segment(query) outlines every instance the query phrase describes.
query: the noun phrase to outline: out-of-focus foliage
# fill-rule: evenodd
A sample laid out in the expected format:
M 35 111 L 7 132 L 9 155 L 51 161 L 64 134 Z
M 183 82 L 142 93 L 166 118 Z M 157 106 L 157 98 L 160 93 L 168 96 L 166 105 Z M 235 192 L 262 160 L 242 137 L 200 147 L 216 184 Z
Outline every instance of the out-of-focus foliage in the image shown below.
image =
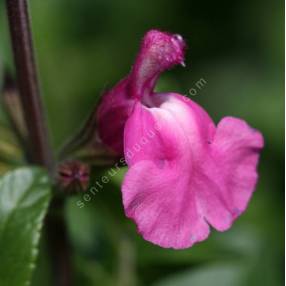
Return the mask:
M 23 161 L 23 153 L 12 130 L 8 129 L 8 126 L 5 127 L 0 125 L 0 132 L 1 136 L 0 145 L 0 175 L 4 174 L 5 172 L 22 163 Z
M 45 103 L 54 146 L 58 147 L 69 135 L 79 127 L 103 92 L 128 73 L 143 35 L 151 27 L 182 34 L 188 43 L 186 68 L 179 67 L 163 75 L 156 89 L 167 91 L 172 90 L 188 95 L 204 107 L 217 122 L 222 116 L 231 115 L 243 118 L 262 132 L 265 138 L 265 146 L 259 167 L 260 179 L 255 193 L 246 212 L 235 223 L 231 230 L 225 233 L 213 232 L 208 240 L 186 250 L 178 251 L 161 249 L 144 241 L 136 232 L 135 226 L 125 218 L 121 201 L 120 186 L 124 170 L 80 208 L 77 203 L 82 197 L 71 198 L 68 202 L 66 212 L 75 253 L 74 260 L 76 267 L 76 285 L 109 285 L 132 286 L 136 285 L 169 286 L 208 285 L 212 284 L 245 286 L 250 285 L 277 286 L 283 283 L 284 255 L 284 214 L 283 210 L 284 194 L 284 123 L 284 96 L 283 73 L 284 69 L 283 2 L 261 0 L 228 2 L 177 0 L 138 1 L 130 0 L 117 1 L 91 0 L 48 0 L 44 1 L 30 0 L 37 57 Z M 4 9 L 2 1 L 0 5 L 0 60 L 13 71 Z M 34 285 L 49 285 L 49 269 L 44 239 Z M 0 125 L 7 127 L 8 123 L 0 109 Z M 95 170 L 94 184 L 106 170 Z M 195 83 L 202 78 L 207 82 L 200 90 Z M 187 94 L 192 87 L 198 92 L 195 96 Z M 3 138 L 0 132 L 1 144 Z

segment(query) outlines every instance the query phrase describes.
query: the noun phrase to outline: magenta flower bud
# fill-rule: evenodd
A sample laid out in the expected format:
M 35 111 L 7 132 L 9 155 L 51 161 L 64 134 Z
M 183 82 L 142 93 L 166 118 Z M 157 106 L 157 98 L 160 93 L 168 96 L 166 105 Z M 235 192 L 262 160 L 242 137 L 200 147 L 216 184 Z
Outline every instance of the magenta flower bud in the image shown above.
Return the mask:
M 62 163 L 58 166 L 57 173 L 57 178 L 58 184 L 63 191 L 74 192 L 85 191 L 88 187 L 90 176 L 90 170 L 89 166 L 81 162 L 77 161 L 67 161 Z
M 126 215 L 136 222 L 140 234 L 147 240 L 162 247 L 180 249 L 191 247 L 194 243 L 205 240 L 209 235 L 211 226 L 220 232 L 230 228 L 237 217 L 246 209 L 256 184 L 258 176 L 256 170 L 260 152 L 263 147 L 263 138 L 260 132 L 252 128 L 243 120 L 232 117 L 225 117 L 216 125 L 204 109 L 193 101 L 177 93 L 172 92 L 160 93 L 154 92 L 154 87 L 161 72 L 183 62 L 184 56 L 185 44 L 181 36 L 153 30 L 145 35 L 140 50 L 130 74 L 122 80 L 111 90 L 104 95 L 97 114 L 100 138 L 105 144 L 118 153 L 123 153 L 129 168 L 124 180 L 122 188 L 123 202 Z

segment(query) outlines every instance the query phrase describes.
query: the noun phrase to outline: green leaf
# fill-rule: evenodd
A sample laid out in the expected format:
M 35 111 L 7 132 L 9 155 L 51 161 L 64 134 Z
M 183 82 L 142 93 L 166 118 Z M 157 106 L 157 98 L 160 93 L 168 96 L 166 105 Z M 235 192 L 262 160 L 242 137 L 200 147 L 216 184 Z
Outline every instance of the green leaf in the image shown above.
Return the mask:
M 29 285 L 38 252 L 38 248 L 40 233 L 48 206 L 50 198 L 50 184 L 46 172 L 36 168 L 21 168 L 6 174 L 0 178 L 0 264 L 0 286 L 14 286 Z

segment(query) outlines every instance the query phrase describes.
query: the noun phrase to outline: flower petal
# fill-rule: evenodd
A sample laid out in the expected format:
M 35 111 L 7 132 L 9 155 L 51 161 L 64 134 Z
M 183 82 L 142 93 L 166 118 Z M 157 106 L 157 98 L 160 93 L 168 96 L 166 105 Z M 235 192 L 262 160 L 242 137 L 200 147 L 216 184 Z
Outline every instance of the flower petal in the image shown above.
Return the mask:
M 160 164 L 165 160 L 177 160 L 181 158 L 183 163 L 187 161 L 188 156 L 198 157 L 203 152 L 207 152 L 203 149 L 208 148 L 209 143 L 212 139 L 215 131 L 215 127 L 213 122 L 204 110 L 195 103 L 190 100 L 186 102 L 183 96 L 173 93 L 157 93 L 152 95 L 152 108 L 149 108 L 138 102 L 126 123 L 124 135 L 124 151 L 127 162 L 129 166 L 141 160 L 153 160 L 156 164 Z
M 208 117 L 204 117 L 201 108 L 193 109 L 176 95 L 172 94 L 156 94 L 153 99 L 159 107 L 148 108 L 138 102 L 126 124 L 124 137 L 125 143 L 125 157 L 130 168 L 125 178 L 122 189 L 124 206 L 127 216 L 135 220 L 139 231 L 144 238 L 163 247 L 184 248 L 189 247 L 198 241 L 205 240 L 209 233 L 209 228 L 204 218 L 197 200 L 196 187 L 197 179 L 192 180 L 199 155 L 204 156 L 205 148 L 208 148 L 207 139 L 201 137 L 207 133 L 201 131 L 204 125 L 209 126 L 213 123 Z M 142 138 L 148 138 L 147 142 L 138 146 L 138 143 L 142 142 Z M 132 149 L 132 156 L 129 155 Z M 148 133 L 153 135 L 148 137 Z
M 256 169 L 258 162 L 260 153 L 263 146 L 263 138 L 260 132 L 251 128 L 245 121 L 231 117 L 224 117 L 218 125 L 212 146 L 212 150 L 211 155 L 213 164 L 208 164 L 209 173 L 217 186 L 218 195 L 225 203 L 231 215 L 232 220 L 238 217 L 246 208 L 250 198 L 255 188 L 258 176 Z M 229 226 L 223 224 L 223 220 L 218 214 L 215 219 L 209 211 L 205 217 L 213 226 L 219 230 L 226 230 Z
M 180 171 L 180 166 L 176 165 L 174 166 L 166 165 L 162 168 L 160 168 L 150 161 L 142 161 L 129 168 L 122 187 L 123 199 L 126 215 L 135 221 L 138 227 L 139 233 L 147 240 L 162 247 L 180 249 L 190 247 L 196 242 L 201 241 L 207 238 L 209 234 L 209 227 L 198 208 L 195 195 L 189 188 L 188 177 L 182 175 Z
M 209 232 L 207 222 L 220 231 L 228 229 L 236 218 L 244 211 L 254 189 L 257 178 L 256 167 L 260 151 L 263 146 L 263 139 L 260 133 L 251 129 L 243 120 L 232 118 L 223 118 L 216 130 L 205 111 L 192 102 L 185 103 L 174 94 L 164 94 L 165 101 L 160 102 L 160 93 L 156 99 L 159 107 L 148 108 L 138 103 L 127 122 L 125 130 L 125 153 L 129 167 L 122 189 L 124 205 L 127 216 L 133 219 L 136 223 L 139 231 L 145 239 L 164 247 L 182 248 L 189 247 L 194 243 L 205 239 Z M 127 151 L 144 137 L 153 126 L 159 126 L 150 141 L 135 152 L 128 158 Z

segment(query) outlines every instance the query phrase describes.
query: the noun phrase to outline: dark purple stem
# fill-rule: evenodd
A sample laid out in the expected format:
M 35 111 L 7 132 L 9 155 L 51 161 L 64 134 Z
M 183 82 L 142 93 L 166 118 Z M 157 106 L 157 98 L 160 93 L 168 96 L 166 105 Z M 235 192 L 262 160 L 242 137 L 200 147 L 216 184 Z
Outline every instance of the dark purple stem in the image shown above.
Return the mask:
M 10 32 L 17 75 L 17 84 L 19 91 L 20 99 L 22 104 L 25 122 L 28 130 L 28 139 L 32 157 L 29 163 L 37 164 L 46 167 L 52 176 L 54 163 L 52 157 L 52 152 L 49 144 L 47 128 L 46 127 L 40 94 L 39 85 L 36 70 L 29 17 L 28 13 L 27 0 L 6 0 L 7 10 Z M 50 211 L 46 219 L 46 227 L 47 235 L 54 272 L 54 277 L 53 285 L 58 286 L 72 286 L 72 270 L 70 256 L 71 255 L 65 221 L 62 213 L 64 201 L 63 198 L 54 198 L 51 205 Z
M 49 254 L 52 261 L 53 283 L 54 286 L 72 286 L 73 284 L 71 256 L 70 245 L 68 234 L 67 226 L 63 215 L 64 205 L 65 201 L 61 198 L 54 198 L 49 209 L 53 210 L 46 218 L 46 227 L 47 237 L 49 249 Z
M 27 5 L 27 0 L 6 0 L 9 24 L 11 38 L 15 64 L 16 65 L 17 81 L 24 112 L 24 116 L 28 129 L 29 142 L 33 149 L 32 163 L 44 166 L 51 170 L 52 166 L 52 153 L 49 145 L 48 134 L 45 122 L 37 76 L 32 42 L 32 38 Z

